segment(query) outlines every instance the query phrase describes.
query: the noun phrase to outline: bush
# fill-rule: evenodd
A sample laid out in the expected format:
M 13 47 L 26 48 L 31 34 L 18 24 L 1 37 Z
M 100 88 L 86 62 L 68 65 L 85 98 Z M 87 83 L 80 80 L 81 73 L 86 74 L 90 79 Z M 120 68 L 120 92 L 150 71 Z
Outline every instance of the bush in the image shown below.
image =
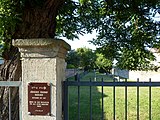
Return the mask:
M 75 67 L 75 66 L 71 64 L 67 64 L 67 69 L 74 69 Z

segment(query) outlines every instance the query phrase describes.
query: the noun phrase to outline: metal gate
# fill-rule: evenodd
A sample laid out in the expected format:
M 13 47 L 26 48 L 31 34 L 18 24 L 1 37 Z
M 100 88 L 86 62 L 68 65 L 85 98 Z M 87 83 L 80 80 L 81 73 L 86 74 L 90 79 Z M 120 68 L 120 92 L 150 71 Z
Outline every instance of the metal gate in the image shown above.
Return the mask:
M 80 87 L 84 86 L 88 86 L 90 88 L 89 91 L 90 102 L 88 103 L 91 105 L 88 105 L 90 110 L 89 116 L 90 120 L 94 119 L 93 118 L 92 113 L 93 110 L 92 105 L 92 87 L 95 86 L 100 86 L 101 88 L 101 97 L 102 101 L 101 108 L 101 120 L 103 120 L 105 119 L 103 114 L 104 112 L 104 90 L 103 92 L 104 87 L 108 86 L 113 88 L 113 119 L 116 120 L 116 102 L 115 95 L 116 97 L 116 93 L 115 91 L 116 87 L 124 87 L 125 91 L 124 92 L 125 104 L 124 111 L 124 119 L 127 120 L 128 118 L 127 114 L 128 110 L 127 101 L 127 92 L 129 87 L 135 87 L 137 92 L 136 93 L 137 98 L 136 99 L 137 103 L 136 104 L 136 119 L 138 120 L 140 119 L 139 114 L 140 111 L 139 106 L 139 101 L 140 97 L 139 96 L 140 92 L 139 91 L 140 87 L 144 87 L 148 88 L 148 106 L 149 104 L 148 109 L 149 107 L 148 112 L 149 120 L 153 119 L 152 118 L 152 101 L 151 103 L 152 97 L 151 95 L 152 89 L 150 88 L 155 87 L 160 87 L 160 82 L 151 82 L 151 79 L 149 79 L 149 82 L 140 82 L 138 78 L 137 81 L 133 82 L 127 82 L 127 80 L 122 81 L 124 82 L 119 82 L 114 79 L 113 82 L 104 82 L 102 77 L 102 81 L 97 82 L 95 81 L 80 81 L 78 78 L 78 81 L 67 81 L 67 80 L 63 82 L 64 94 L 63 108 L 64 112 L 64 120 L 69 120 L 69 108 L 68 95 L 69 93 L 68 88 L 72 86 L 76 86 L 78 90 L 77 95 L 78 93 L 78 99 L 77 103 L 78 109 L 78 120 L 80 120 Z

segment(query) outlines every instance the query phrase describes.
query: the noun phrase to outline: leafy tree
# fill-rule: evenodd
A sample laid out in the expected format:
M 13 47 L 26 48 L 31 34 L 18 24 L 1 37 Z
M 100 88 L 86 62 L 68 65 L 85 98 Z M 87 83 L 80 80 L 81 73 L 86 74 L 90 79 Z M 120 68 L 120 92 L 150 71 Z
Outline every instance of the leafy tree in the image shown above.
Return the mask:
M 72 50 L 68 52 L 66 60 L 67 64 L 68 67 L 72 66 L 74 68 L 78 68 L 80 63 L 80 57 L 75 50 Z
M 70 39 L 78 38 L 78 34 L 91 33 L 93 29 L 96 29 L 99 35 L 97 40 L 94 41 L 95 44 L 105 45 L 111 45 L 120 55 L 116 60 L 121 60 L 123 54 L 124 48 L 128 48 L 129 51 L 133 49 L 145 53 L 146 50 L 145 47 L 154 47 L 154 43 L 158 45 L 159 40 L 156 40 L 155 37 L 157 33 L 158 25 L 152 21 L 148 14 L 150 9 L 157 10 L 160 0 L 147 0 L 143 1 L 135 0 L 130 0 L 129 2 L 126 0 L 121 1 L 117 0 L 109 0 L 105 1 L 101 0 L 61 0 L 2 0 L 0 3 L 0 42 L 3 47 L 3 51 L 2 56 L 5 60 L 4 64 L 1 68 L 1 76 L 3 80 L 20 80 L 21 74 L 21 65 L 20 63 L 18 49 L 11 45 L 11 39 L 46 38 L 54 38 L 60 36 L 64 36 Z M 0 89 L 1 99 L 1 105 L 3 105 L 0 110 L 1 114 L 1 119 L 7 120 L 7 108 L 4 104 L 4 101 L 6 101 L 6 97 L 2 95 L 4 95 L 6 88 Z M 18 112 L 14 111 L 11 115 L 15 117 L 11 119 L 17 119 Z M 18 100 L 14 98 L 17 94 L 13 94 L 13 100 Z M 18 105 L 17 107 L 15 103 L 15 108 L 17 111 Z M 134 65 L 135 69 L 138 66 Z M 129 25 L 126 24 L 129 23 Z M 150 59 L 150 57 L 147 58 Z M 14 101 L 11 102 L 14 103 Z
M 158 10 L 160 4 L 159 1 L 157 1 L 151 2 L 150 0 L 144 1 L 135 0 L 131 1 L 124 0 L 123 2 L 113 1 L 109 0 L 107 3 L 106 7 L 103 11 L 103 16 L 99 22 L 102 24 L 97 27 L 98 36 L 97 39 L 93 40 L 92 43 L 101 46 L 101 50 L 104 54 L 106 56 L 111 58 L 115 58 L 118 62 L 117 64 L 120 68 L 132 70 L 144 70 L 153 69 L 153 65 L 149 62 L 155 59 L 153 55 L 149 50 L 149 48 L 157 47 L 159 43 L 160 38 L 156 37 L 160 29 L 159 26 L 160 25 L 158 22 L 154 22 L 153 18 L 152 18 L 156 12 L 160 12 Z
M 55 36 L 59 36 L 61 34 L 68 38 L 72 39 L 79 36 L 75 34 L 84 34 L 84 31 L 91 32 L 92 28 L 90 28 L 90 24 L 92 20 L 96 16 L 90 13 L 89 9 L 85 10 L 89 13 L 87 18 L 84 12 L 82 16 L 83 9 L 90 5 L 94 9 L 93 5 L 95 1 L 89 2 L 87 6 L 82 5 L 83 2 L 68 0 L 13 0 L 4 0 L 0 2 L 0 42 L 3 47 L 3 51 L 2 56 L 5 60 L 4 64 L 1 69 L 1 76 L 3 80 L 20 80 L 21 76 L 21 69 L 20 58 L 19 54 L 18 49 L 11 45 L 11 40 L 13 39 L 44 38 L 55 38 Z M 3 105 L 0 110 L 1 114 L 1 119 L 8 120 L 8 107 L 4 102 L 8 98 L 4 94 L 9 89 L 3 88 L 0 90 L 1 94 L 1 99 L 0 104 Z M 18 112 L 19 111 L 15 111 L 12 116 L 14 116 L 16 120 L 18 119 Z M 17 99 L 15 99 L 15 94 L 11 94 L 13 95 L 12 103 L 18 103 Z M 18 110 L 18 104 L 14 108 Z M 91 19 L 91 14 L 93 17 Z M 16 92 L 18 93 L 18 89 Z M 82 19 L 85 18 L 87 19 Z
M 74 66 L 74 68 L 79 68 L 88 70 L 89 69 L 94 69 L 95 65 L 96 56 L 95 52 L 91 49 L 84 47 L 83 48 L 79 48 L 76 50 L 72 50 L 68 53 L 66 61 L 69 66 L 72 65 L 70 66 Z
M 109 72 L 110 74 L 111 71 L 109 70 L 111 70 L 113 65 L 113 61 L 108 59 L 102 54 L 97 53 L 96 55 L 97 57 L 95 63 L 98 68 L 99 68 L 100 72 L 106 72 L 104 73 Z
M 93 53 L 92 49 L 87 48 L 83 47 L 85 48 L 78 48 L 76 51 L 80 58 L 80 62 L 79 60 L 80 64 L 79 66 L 85 70 L 93 69 L 95 66 L 95 61 L 96 57 L 94 51 Z

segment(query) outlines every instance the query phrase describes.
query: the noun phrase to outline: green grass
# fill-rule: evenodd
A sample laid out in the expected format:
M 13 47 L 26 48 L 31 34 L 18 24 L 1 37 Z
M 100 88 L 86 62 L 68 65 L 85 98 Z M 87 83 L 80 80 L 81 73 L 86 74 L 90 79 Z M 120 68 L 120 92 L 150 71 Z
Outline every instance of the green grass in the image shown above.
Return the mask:
M 90 87 L 86 87 L 82 86 L 80 88 L 80 120 L 90 120 L 90 92 L 89 94 Z M 101 115 L 102 115 L 101 111 L 102 107 L 102 91 L 101 93 L 102 87 L 92 87 L 92 120 L 101 120 Z M 128 120 L 136 120 L 137 116 L 137 88 L 135 87 L 128 87 L 128 96 L 127 98 L 128 100 L 127 104 L 128 110 L 127 117 L 128 115 Z M 103 116 L 104 114 L 104 120 L 113 120 L 113 87 L 104 87 L 104 95 L 103 93 L 104 99 L 104 111 Z M 149 113 L 148 115 L 149 109 L 149 96 L 149 88 L 147 87 L 140 87 L 140 96 L 139 100 L 140 100 L 139 104 L 140 112 L 140 120 L 145 120 L 149 119 Z M 69 120 L 77 120 L 78 118 L 78 91 L 77 87 L 69 87 Z M 125 88 L 123 87 L 116 87 L 116 120 L 124 120 L 125 114 Z M 152 120 L 160 120 L 160 91 L 160 87 L 155 87 L 157 88 L 152 88 Z M 103 76 L 104 82 L 108 81 L 110 81 L 113 79 L 105 75 L 97 73 L 97 81 L 101 81 Z M 91 77 L 93 81 L 94 80 L 93 76 L 95 75 L 93 73 L 89 73 L 84 78 L 83 76 L 82 81 L 86 80 L 90 80 Z

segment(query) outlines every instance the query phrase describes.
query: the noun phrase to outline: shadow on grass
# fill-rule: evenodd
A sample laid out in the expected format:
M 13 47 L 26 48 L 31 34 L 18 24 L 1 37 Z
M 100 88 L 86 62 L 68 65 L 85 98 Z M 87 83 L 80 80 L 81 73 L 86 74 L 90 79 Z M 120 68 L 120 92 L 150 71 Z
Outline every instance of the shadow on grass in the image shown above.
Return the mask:
M 78 120 L 78 116 L 80 116 L 80 120 L 91 120 L 90 113 L 92 113 L 92 120 L 102 120 L 102 115 L 104 116 L 104 120 L 112 120 L 113 118 L 113 106 L 113 87 L 104 87 L 104 92 L 103 96 L 104 100 L 104 113 L 102 113 L 102 87 L 92 87 L 91 90 L 92 95 L 91 93 L 92 102 L 90 102 L 90 88 L 88 85 L 87 87 L 81 86 L 79 90 L 80 90 L 79 104 L 78 105 L 78 87 L 69 87 L 69 120 Z M 128 87 L 127 90 L 127 118 L 130 120 L 136 120 L 137 118 L 137 87 Z M 149 88 L 147 87 L 140 87 L 139 90 L 139 118 L 143 120 L 145 120 L 149 119 L 149 92 Z M 116 120 L 124 120 L 125 118 L 125 87 L 116 87 L 115 98 L 115 102 Z M 159 110 L 160 106 L 160 97 L 159 90 L 160 92 L 160 87 L 156 87 L 152 88 L 151 106 L 152 114 L 151 113 L 152 120 L 159 120 L 160 118 Z M 103 77 L 105 82 L 110 81 L 112 80 L 106 76 L 101 75 L 101 77 L 97 76 L 97 81 L 101 81 L 102 76 Z M 90 76 L 94 81 L 93 74 L 88 74 L 84 79 L 83 77 L 81 81 L 84 81 L 89 80 Z M 79 111 L 78 108 L 79 105 L 80 105 Z
M 80 118 L 80 120 L 90 120 L 92 117 L 92 120 L 102 120 L 102 114 L 104 117 L 104 113 L 102 113 L 102 93 L 96 88 L 98 87 L 91 87 L 91 96 L 90 93 L 90 87 L 87 87 L 81 86 L 79 90 L 80 90 L 79 100 L 79 104 L 78 101 L 78 87 L 69 87 L 69 120 L 78 120 L 78 115 Z M 104 98 L 108 96 L 104 94 L 103 95 Z M 78 107 L 79 106 L 81 107 Z
M 103 93 L 102 95 L 102 87 L 98 87 L 94 86 L 90 87 L 91 86 L 80 86 L 79 89 L 79 99 L 78 96 L 78 87 L 74 86 L 71 87 L 69 87 L 69 120 L 79 120 L 77 119 L 84 120 L 90 120 L 92 117 L 92 120 L 102 120 L 103 116 L 105 120 L 105 118 L 104 114 L 102 110 L 102 96 L 104 100 L 105 98 L 109 96 Z M 89 81 L 91 78 L 93 82 L 94 80 L 92 72 L 90 75 L 90 73 L 81 79 L 81 81 Z M 99 82 L 102 79 L 98 79 Z M 72 78 L 71 81 L 73 80 Z

